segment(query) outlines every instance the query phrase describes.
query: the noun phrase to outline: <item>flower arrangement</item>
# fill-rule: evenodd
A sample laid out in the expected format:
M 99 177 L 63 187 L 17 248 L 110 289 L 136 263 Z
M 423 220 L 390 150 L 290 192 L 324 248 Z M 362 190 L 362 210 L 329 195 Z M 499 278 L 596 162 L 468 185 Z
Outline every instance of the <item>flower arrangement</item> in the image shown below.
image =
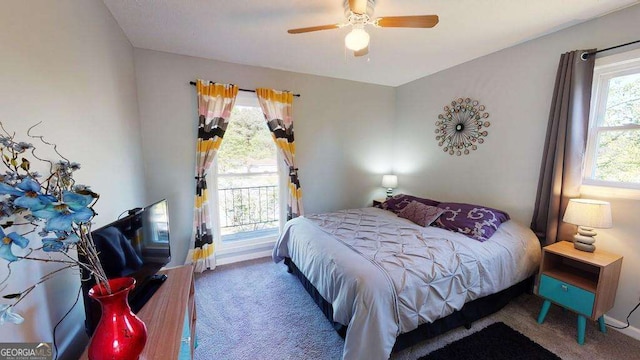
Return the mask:
M 57 146 L 48 142 L 41 136 L 31 135 L 31 131 L 37 124 L 28 129 L 27 135 L 53 150 L 61 158 L 56 161 L 47 160 L 40 156 L 32 144 L 15 140 L 15 134 L 9 134 L 0 122 L 0 156 L 5 172 L 0 174 L 0 264 L 6 263 L 7 274 L 0 282 L 0 293 L 5 303 L 0 304 L 0 325 L 8 322 L 19 324 L 24 321 L 23 317 L 14 311 L 15 306 L 39 285 L 64 270 L 71 268 L 83 268 L 102 286 L 111 293 L 105 273 L 99 260 L 95 245 L 90 235 L 91 221 L 96 214 L 93 208 L 99 197 L 87 186 L 76 184 L 72 174 L 80 168 L 79 164 L 70 161 L 58 152 Z M 18 292 L 2 295 L 12 274 L 12 264 L 19 261 L 26 261 L 59 263 L 61 266 L 43 276 L 34 284 Z M 35 232 L 41 239 L 41 244 L 34 248 L 29 246 L 30 241 L 26 236 Z M 33 170 L 34 165 L 48 169 L 45 175 Z M 73 249 L 77 251 L 77 258 L 69 251 Z

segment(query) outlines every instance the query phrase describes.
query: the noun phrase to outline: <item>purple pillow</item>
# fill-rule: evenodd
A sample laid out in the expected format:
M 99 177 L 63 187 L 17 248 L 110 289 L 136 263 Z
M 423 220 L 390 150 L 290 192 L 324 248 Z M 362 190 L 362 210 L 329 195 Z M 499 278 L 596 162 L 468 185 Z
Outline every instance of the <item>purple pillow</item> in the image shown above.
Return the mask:
M 436 207 L 439 203 L 438 201 L 416 197 L 414 196 L 402 194 L 398 194 L 387 200 L 382 203 L 380 207 L 386 210 L 391 211 L 397 214 L 409 204 L 413 201 L 416 201 L 423 204 Z
M 428 226 L 436 220 L 445 210 L 434 206 L 426 205 L 422 203 L 416 201 L 412 201 L 398 213 L 398 216 L 410 220 L 416 224 L 424 227 Z
M 460 233 L 479 241 L 483 242 L 489 239 L 497 230 L 500 224 L 510 219 L 509 215 L 502 211 L 482 206 L 462 203 L 441 203 L 437 206 L 445 211 L 436 221 L 434 225 L 444 229 Z

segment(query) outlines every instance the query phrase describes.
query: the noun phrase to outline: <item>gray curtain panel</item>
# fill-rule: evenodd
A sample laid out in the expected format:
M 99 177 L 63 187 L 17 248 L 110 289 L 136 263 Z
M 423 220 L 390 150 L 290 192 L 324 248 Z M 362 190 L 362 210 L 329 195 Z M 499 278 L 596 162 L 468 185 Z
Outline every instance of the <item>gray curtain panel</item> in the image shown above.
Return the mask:
M 587 137 L 592 81 L 595 57 L 590 55 L 587 60 L 581 60 L 581 54 L 594 50 L 579 50 L 561 54 L 551 106 L 536 198 L 531 228 L 540 239 L 543 245 L 551 244 L 559 240 L 571 240 L 577 226 L 561 221 L 570 198 L 579 197 L 583 168 Z

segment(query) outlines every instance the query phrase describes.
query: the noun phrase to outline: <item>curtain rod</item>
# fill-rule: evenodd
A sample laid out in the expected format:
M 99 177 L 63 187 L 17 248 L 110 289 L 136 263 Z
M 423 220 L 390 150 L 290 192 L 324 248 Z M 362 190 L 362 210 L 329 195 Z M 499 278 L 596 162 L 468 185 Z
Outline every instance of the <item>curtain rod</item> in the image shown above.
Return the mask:
M 251 92 L 255 93 L 256 92 L 255 90 L 239 88 L 238 90 L 241 91 L 247 92 Z M 196 82 L 192 81 L 189 83 L 194 86 L 196 85 Z M 293 94 L 294 97 L 300 97 L 300 94 Z M 210 81 L 209 83 L 211 84 L 215 84 L 215 82 Z
M 586 52 L 581 55 L 581 59 L 586 61 L 589 56 L 594 55 L 598 53 L 607 51 L 626 46 L 631 45 L 636 43 L 640 43 L 640 40 L 635 40 L 637 41 L 634 41 L 623 44 L 618 45 L 603 49 L 592 52 Z

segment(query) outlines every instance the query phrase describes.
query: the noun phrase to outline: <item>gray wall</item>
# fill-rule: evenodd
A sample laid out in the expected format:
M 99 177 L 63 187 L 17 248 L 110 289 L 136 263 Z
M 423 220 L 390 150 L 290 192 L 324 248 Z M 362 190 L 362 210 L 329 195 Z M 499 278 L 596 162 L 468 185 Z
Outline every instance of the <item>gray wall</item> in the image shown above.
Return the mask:
M 70 158 L 83 164 L 76 178 L 101 194 L 95 225 L 100 226 L 117 217 L 123 210 L 166 197 L 171 204 L 173 264 L 183 262 L 191 237 L 196 108 L 195 89 L 187 83 L 197 78 L 236 83 L 245 88 L 266 87 L 292 90 L 303 95 L 293 101 L 298 160 L 307 213 L 368 205 L 371 199 L 384 196 L 379 184 L 382 174 L 395 171 L 399 176 L 401 191 L 447 200 L 475 202 L 506 209 L 519 222 L 528 224 L 531 216 L 552 90 L 559 54 L 573 49 L 610 46 L 640 38 L 640 5 L 473 61 L 399 87 L 391 88 L 137 49 L 133 49 L 101 1 L 10 1 L 5 1 L 0 16 L 0 119 L 8 129 L 23 132 L 29 126 L 43 119 L 40 130 Z M 590 189 L 589 196 L 611 200 L 613 206 L 614 228 L 600 231 L 597 247 L 625 255 L 622 280 L 611 316 L 622 321 L 640 296 L 640 286 L 633 276 L 640 271 L 639 195 Z M 444 104 L 459 96 L 476 98 L 486 105 L 492 122 L 486 143 L 470 156 L 452 157 L 442 152 L 435 142 L 434 123 Z M 78 284 L 75 274 L 67 274 L 33 293 L 19 308 L 28 320 L 21 326 L 6 325 L 0 328 L 2 341 L 50 341 L 52 327 L 73 302 Z M 47 267 L 17 266 L 9 289 L 17 289 L 46 273 Z M 63 349 L 82 327 L 82 309 L 80 305 L 59 330 Z M 635 328 L 640 325 L 637 317 L 630 318 Z
M 294 99 L 293 114 L 296 139 L 296 154 L 303 193 L 303 203 L 307 213 L 320 212 L 368 205 L 372 199 L 384 195 L 380 187 L 381 175 L 391 169 L 391 137 L 395 107 L 395 88 L 248 66 L 147 50 L 134 49 L 148 201 L 168 197 L 170 206 L 172 265 L 184 262 L 191 240 L 193 215 L 195 150 L 197 111 L 195 88 L 188 83 L 198 78 L 224 83 L 233 83 L 247 89 L 265 87 L 293 91 L 303 96 Z
M 528 226 L 531 220 L 552 93 L 560 54 L 575 49 L 603 48 L 640 39 L 640 4 L 632 7 L 472 61 L 398 87 L 396 109 L 397 116 L 394 149 L 394 169 L 399 175 L 400 190 L 437 199 L 478 203 L 505 209 L 516 220 Z M 607 314 L 622 321 L 639 300 L 640 288 L 636 274 L 640 273 L 640 242 L 636 239 L 639 232 L 640 195 L 636 192 L 615 193 L 601 189 L 591 190 L 582 196 L 603 198 L 612 202 L 614 222 L 614 229 L 599 230 L 597 247 L 625 256 L 615 308 Z M 443 152 L 435 139 L 435 123 L 444 106 L 459 97 L 470 97 L 478 100 L 488 108 L 491 124 L 486 142 L 468 156 L 451 156 Z M 640 327 L 640 316 L 631 317 L 633 327 Z
M 105 6 L 101 1 L 70 0 L 50 1 L 36 1 L 3 0 L 0 15 L 0 119 L 8 131 L 16 131 L 22 139 L 27 140 L 25 132 L 28 127 L 42 121 L 35 131 L 59 146 L 59 151 L 71 160 L 81 163 L 82 167 L 76 174 L 77 183 L 89 185 L 102 196 L 96 207 L 99 214 L 95 219 L 97 227 L 113 221 L 122 211 L 144 203 L 142 159 L 133 56 L 133 48 Z M 78 272 L 68 271 L 39 287 L 18 305 L 17 311 L 25 316 L 25 323 L 19 326 L 8 324 L 0 327 L 0 339 L 4 342 L 30 342 L 52 341 L 52 328 L 74 302 L 80 284 Z M 22 290 L 53 267 L 24 261 L 12 265 L 13 274 L 6 292 Z M 76 333 L 83 332 L 84 311 L 81 301 L 72 314 L 58 329 L 58 344 L 63 351 L 73 339 L 83 340 Z M 0 261 L 0 278 L 5 278 L 6 268 L 4 261 Z M 61 358 L 78 358 L 72 350 Z M 37 236 L 33 236 L 31 245 L 38 246 Z M 82 342 L 73 349 L 84 348 Z M 37 146 L 45 153 L 45 146 Z

